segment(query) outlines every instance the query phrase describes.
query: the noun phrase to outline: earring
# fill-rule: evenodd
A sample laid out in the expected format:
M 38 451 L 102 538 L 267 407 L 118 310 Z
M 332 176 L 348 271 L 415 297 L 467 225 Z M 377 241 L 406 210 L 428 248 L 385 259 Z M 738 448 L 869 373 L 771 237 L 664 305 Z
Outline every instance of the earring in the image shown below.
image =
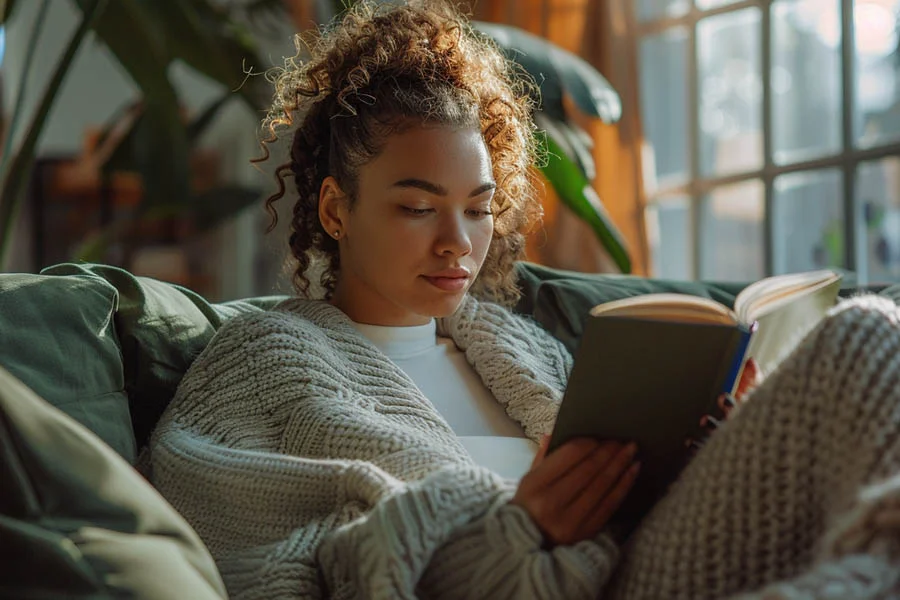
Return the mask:
M 340 230 L 335 230 L 333 237 L 336 239 L 338 239 L 340 236 Z

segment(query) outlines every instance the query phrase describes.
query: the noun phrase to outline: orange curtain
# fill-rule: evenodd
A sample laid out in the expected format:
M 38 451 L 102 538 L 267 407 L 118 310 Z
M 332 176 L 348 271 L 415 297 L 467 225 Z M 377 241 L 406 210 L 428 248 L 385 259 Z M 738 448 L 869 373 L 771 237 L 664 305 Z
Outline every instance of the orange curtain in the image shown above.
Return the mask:
M 640 166 L 638 162 L 639 132 L 633 91 L 635 67 L 633 53 L 624 36 L 624 20 L 616 2 L 630 0 L 483 0 L 475 6 L 474 18 L 517 26 L 585 58 L 606 77 L 621 96 L 624 109 L 622 122 L 612 125 L 581 115 L 571 106 L 573 119 L 590 134 L 594 142 L 593 155 L 598 169 L 593 184 L 612 219 L 623 235 L 631 253 L 634 274 L 648 274 L 648 254 L 640 189 Z M 550 186 L 545 184 L 543 199 L 545 214 L 543 226 L 529 238 L 528 259 L 550 266 L 587 272 L 608 272 L 617 270 L 589 228 L 560 203 Z

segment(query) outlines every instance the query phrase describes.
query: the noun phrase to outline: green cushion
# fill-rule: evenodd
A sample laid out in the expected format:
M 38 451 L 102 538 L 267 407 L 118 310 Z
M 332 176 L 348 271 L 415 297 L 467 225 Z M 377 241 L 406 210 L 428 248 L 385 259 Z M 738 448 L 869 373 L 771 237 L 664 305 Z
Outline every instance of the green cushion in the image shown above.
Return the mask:
M 116 336 L 114 317 L 118 304 L 117 290 L 104 280 L 89 273 L 83 273 L 66 279 L 32 274 L 0 274 L 0 364 L 55 406 L 89 428 L 127 460 L 133 461 L 136 455 L 124 379 L 122 358 Z
M 134 469 L 86 428 L 42 399 L 4 369 L 0 368 L 0 535 L 3 558 L 0 562 L 0 598 L 92 598 L 129 597 L 149 599 L 189 598 L 204 599 L 225 598 L 225 591 L 213 560 L 193 529 Z
M 518 263 L 519 286 L 524 294 L 514 310 L 521 313 L 530 315 L 548 331 L 563 342 L 570 351 L 574 352 L 584 328 L 584 324 L 590 309 L 596 305 L 619 299 L 651 293 L 667 292 L 688 294 L 710 298 L 731 307 L 737 293 L 746 285 L 737 283 L 713 283 L 659 280 L 625 275 L 587 274 L 550 268 L 530 263 Z
M 128 396 L 136 447 L 141 448 L 147 443 L 150 432 L 170 400 L 187 368 L 207 344 L 222 322 L 241 313 L 269 308 L 285 297 L 281 296 L 235 301 L 222 304 L 212 304 L 199 295 L 183 287 L 144 277 L 138 277 L 120 268 L 103 265 L 66 263 L 47 268 L 42 273 L 64 279 L 86 277 L 100 278 L 118 294 L 118 307 L 114 314 L 115 326 L 121 350 L 124 375 L 124 388 Z

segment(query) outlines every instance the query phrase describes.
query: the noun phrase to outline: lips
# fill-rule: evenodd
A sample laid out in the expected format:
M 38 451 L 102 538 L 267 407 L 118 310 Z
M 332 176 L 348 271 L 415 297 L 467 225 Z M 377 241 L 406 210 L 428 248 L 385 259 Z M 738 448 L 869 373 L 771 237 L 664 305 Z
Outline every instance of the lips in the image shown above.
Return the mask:
M 453 292 L 464 290 L 468 285 L 470 278 L 470 271 L 463 268 L 452 268 L 421 276 L 434 286 L 444 291 Z

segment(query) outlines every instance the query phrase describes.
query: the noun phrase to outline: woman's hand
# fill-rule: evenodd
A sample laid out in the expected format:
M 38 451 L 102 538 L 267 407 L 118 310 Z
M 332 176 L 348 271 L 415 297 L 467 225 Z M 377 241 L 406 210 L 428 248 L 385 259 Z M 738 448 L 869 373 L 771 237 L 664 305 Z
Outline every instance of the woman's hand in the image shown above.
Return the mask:
M 523 477 L 511 502 L 525 509 L 541 531 L 549 545 L 568 545 L 595 537 L 619 507 L 634 483 L 639 470 L 639 463 L 635 461 L 636 445 L 582 438 L 569 441 L 546 458 L 549 436 L 544 439 L 528 473 Z

